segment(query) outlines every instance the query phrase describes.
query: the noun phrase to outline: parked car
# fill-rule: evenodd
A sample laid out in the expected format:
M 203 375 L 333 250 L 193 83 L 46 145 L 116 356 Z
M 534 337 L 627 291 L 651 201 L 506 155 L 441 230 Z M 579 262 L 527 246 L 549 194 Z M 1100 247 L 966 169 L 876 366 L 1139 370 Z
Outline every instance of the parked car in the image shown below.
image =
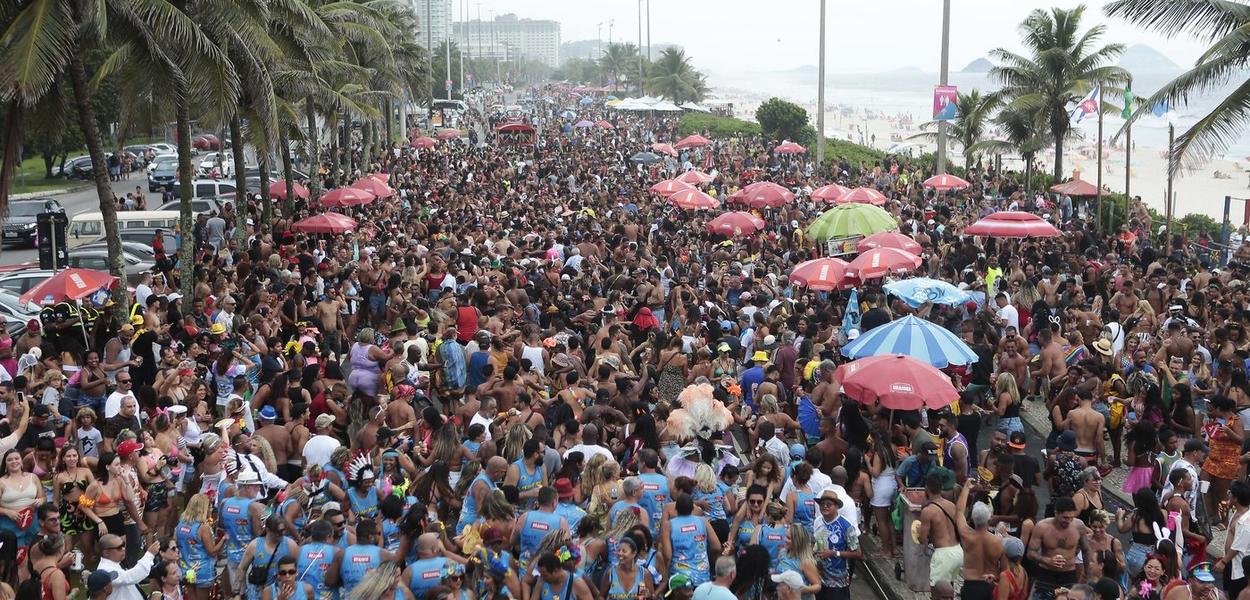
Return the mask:
M 216 214 L 221 214 L 223 205 L 230 203 L 233 199 L 233 195 L 224 198 L 203 197 L 192 200 L 191 205 L 193 213 L 209 215 Z M 180 200 L 174 200 L 161 205 L 155 210 L 168 211 L 181 211 Z
M 12 200 L 9 204 L 8 215 L 3 224 L 3 243 L 16 243 L 22 246 L 35 246 L 37 238 L 37 229 L 36 222 L 38 214 L 48 212 L 64 212 L 63 208 L 58 201 L 52 198 L 36 198 L 21 200 Z
M 54 174 L 60 175 L 68 179 L 90 179 L 93 171 L 90 156 L 79 156 L 66 160 L 63 166 L 58 169 Z
M 159 191 L 163 186 L 167 189 L 173 189 L 178 177 L 177 162 L 175 161 L 159 163 L 148 175 L 148 185 L 149 191 L 154 193 Z
M 219 150 L 221 147 L 221 142 L 215 135 L 209 134 L 201 134 L 192 138 L 192 147 L 199 150 Z
M 132 171 L 145 167 L 148 162 L 146 156 L 150 148 L 151 147 L 145 144 L 143 145 L 133 145 L 124 147 L 123 150 L 135 157 L 132 160 Z
M 133 241 L 122 240 L 122 248 L 124 253 L 130 254 L 143 261 L 155 263 L 155 252 L 150 244 L 151 240 L 149 238 L 148 243 Z M 107 242 L 102 238 L 97 240 L 76 248 L 75 252 L 82 250 L 102 250 L 107 252 Z
M 21 295 L 38 285 L 52 276 L 55 271 L 35 268 L 29 268 L 0 274 L 0 290 L 6 290 Z
M 109 271 L 108 252 L 103 248 L 96 248 L 92 249 L 76 249 L 69 254 L 69 267 L 91 269 L 105 272 Z M 128 252 L 123 251 L 122 256 L 125 265 L 127 284 L 133 286 L 137 285 L 143 272 L 153 270 L 154 262 L 145 260 Z
M 177 149 L 175 145 L 164 143 L 154 143 L 149 146 L 158 154 L 177 154 Z
M 123 228 L 119 230 L 119 236 L 124 244 L 133 243 L 144 246 L 154 255 L 151 245 L 159 228 L 153 227 L 137 227 L 135 228 Z M 179 245 L 177 236 L 172 229 L 163 229 L 166 254 L 172 257 L 176 252 Z M 93 245 L 104 242 L 105 238 L 101 236 L 88 244 Z
M 208 179 L 197 179 L 193 181 L 193 198 L 217 197 L 223 194 L 235 192 L 236 188 L 233 181 Z M 177 197 L 180 193 L 181 183 L 175 180 L 172 185 L 172 190 Z
M 8 322 L 17 321 L 24 323 L 33 318 L 38 318 L 41 307 L 36 303 L 32 302 L 22 303 L 19 297 L 21 295 L 7 290 L 0 290 L 0 315 L 6 318 Z
M 176 153 L 171 154 L 167 153 L 162 153 L 154 156 L 153 158 L 145 167 L 146 172 L 150 175 L 159 165 L 172 165 L 176 166 L 178 162 L 178 157 Z

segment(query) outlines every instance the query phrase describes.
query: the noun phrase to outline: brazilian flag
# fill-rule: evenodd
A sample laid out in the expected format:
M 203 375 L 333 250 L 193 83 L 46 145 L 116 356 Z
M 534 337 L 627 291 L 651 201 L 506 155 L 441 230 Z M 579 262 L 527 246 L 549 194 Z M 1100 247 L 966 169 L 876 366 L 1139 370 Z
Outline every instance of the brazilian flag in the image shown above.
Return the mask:
M 1127 120 L 1131 115 L 1131 107 L 1134 100 L 1134 96 L 1131 87 L 1131 81 L 1126 87 L 1123 94 L 1124 98 L 1124 106 L 1122 112 L 1122 117 Z

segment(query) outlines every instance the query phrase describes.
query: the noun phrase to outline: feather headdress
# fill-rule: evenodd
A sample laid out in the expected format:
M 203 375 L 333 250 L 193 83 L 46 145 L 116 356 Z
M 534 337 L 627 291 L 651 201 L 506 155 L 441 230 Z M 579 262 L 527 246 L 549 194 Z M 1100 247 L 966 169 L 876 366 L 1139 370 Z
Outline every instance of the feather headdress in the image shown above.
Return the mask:
M 668 425 L 682 441 L 697 438 L 709 440 L 725 431 L 733 422 L 733 415 L 723 403 L 714 397 L 713 388 L 710 384 L 703 383 L 687 386 L 677 397 L 682 407 L 672 411 L 668 419 Z
M 375 468 L 368 455 L 363 454 L 353 459 L 349 466 L 349 477 L 353 482 L 361 480 L 375 478 Z

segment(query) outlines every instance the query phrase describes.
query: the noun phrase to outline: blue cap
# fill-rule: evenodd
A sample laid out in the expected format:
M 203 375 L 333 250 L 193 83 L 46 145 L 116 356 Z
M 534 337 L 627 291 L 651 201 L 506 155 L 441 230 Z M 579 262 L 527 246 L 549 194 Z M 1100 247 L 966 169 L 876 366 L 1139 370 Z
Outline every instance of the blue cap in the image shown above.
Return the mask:
M 277 416 L 275 409 L 269 405 L 265 405 L 259 412 L 261 419 L 268 420 L 276 420 Z
M 790 445 L 789 450 L 790 456 L 793 458 L 805 458 L 806 453 L 806 449 L 803 445 L 796 443 Z

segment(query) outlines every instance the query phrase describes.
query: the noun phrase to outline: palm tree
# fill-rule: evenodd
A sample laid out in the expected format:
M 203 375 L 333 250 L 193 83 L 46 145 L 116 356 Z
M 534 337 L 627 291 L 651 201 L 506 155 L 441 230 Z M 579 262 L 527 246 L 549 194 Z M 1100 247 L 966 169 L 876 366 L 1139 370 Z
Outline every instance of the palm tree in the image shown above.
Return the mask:
M 1000 98 L 994 94 L 982 95 L 979 90 L 974 89 L 967 93 L 958 93 L 955 119 L 948 124 L 948 143 L 958 143 L 965 158 L 965 172 L 970 170 L 978 153 L 975 148 L 985 135 L 986 125 L 1001 102 Z M 908 139 L 923 139 L 936 142 L 938 136 L 937 132 L 927 131 L 912 136 Z M 931 121 L 920 125 L 921 129 L 937 128 L 938 121 Z
M 636 45 L 627 43 L 611 43 L 598 61 L 599 66 L 602 71 L 610 74 L 613 86 L 618 86 L 622 82 L 621 74 L 630 74 L 633 82 L 632 76 L 636 76 L 638 72 L 639 53 Z
M 1032 173 L 1034 161 L 1037 153 L 1044 149 L 1050 142 L 1045 134 L 1045 123 L 1039 122 L 1037 113 L 1015 108 L 1009 108 L 1000 112 L 993 120 L 1004 135 L 1004 139 L 995 139 L 983 140 L 971 146 L 971 152 L 1002 153 L 1016 153 L 1025 161 L 1025 193 L 1031 192 Z
M 1212 109 L 1175 140 L 1173 170 L 1201 165 L 1226 148 L 1243 133 L 1250 118 L 1250 82 L 1245 79 L 1243 67 L 1250 58 L 1250 44 L 1245 43 L 1250 29 L 1250 8 L 1244 4 L 1222 0 L 1116 0 L 1104 5 L 1107 16 L 1124 18 L 1147 29 L 1154 29 L 1169 37 L 1183 33 L 1206 41 L 1211 44 L 1190 70 L 1178 76 L 1141 103 L 1140 107 L 1125 124 L 1125 129 L 1142 114 L 1150 111 L 1162 101 L 1174 107 L 1186 102 L 1189 97 L 1204 93 L 1234 80 L 1241 83 Z
M 1070 129 L 1070 105 L 1077 101 L 1097 83 L 1104 87 L 1122 85 L 1128 81 L 1129 75 L 1125 70 L 1111 64 L 1124 50 L 1123 44 L 1096 45 L 1105 32 L 1105 25 L 1094 26 L 1081 34 L 1080 22 L 1086 6 L 1082 5 L 1070 10 L 1055 8 L 1034 10 L 1020 26 L 1027 57 L 1001 48 L 992 51 L 991 55 L 998 64 L 990 72 L 991 77 L 1004 85 L 1001 92 L 1011 107 L 1039 114 L 1046 124 L 1055 145 L 1054 178 L 1061 179 L 1063 172 L 1063 142 Z
M 683 50 L 675 48 L 667 48 L 649 70 L 652 74 L 648 82 L 648 87 L 675 104 L 701 101 L 708 90 L 705 76 L 694 68 Z

